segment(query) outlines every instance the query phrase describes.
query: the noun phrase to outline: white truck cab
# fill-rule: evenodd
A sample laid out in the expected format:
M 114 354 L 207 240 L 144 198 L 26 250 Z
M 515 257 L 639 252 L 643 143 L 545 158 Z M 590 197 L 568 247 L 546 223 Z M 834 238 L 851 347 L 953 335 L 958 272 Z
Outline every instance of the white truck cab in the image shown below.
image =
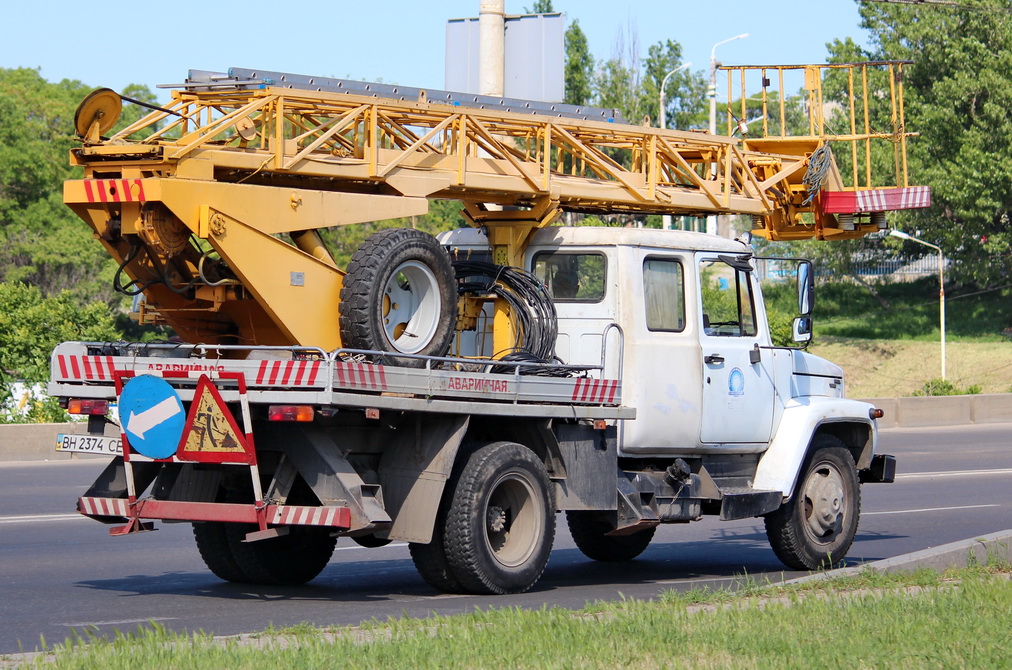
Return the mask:
M 877 409 L 866 403 L 845 399 L 843 369 L 800 348 L 774 345 L 750 247 L 743 242 L 692 232 L 606 227 L 551 227 L 534 232 L 526 253 L 527 268 L 541 279 L 553 297 L 558 315 L 558 361 L 572 365 L 604 363 L 602 376 L 621 379 L 623 404 L 635 408 L 635 420 L 618 420 L 617 455 L 634 488 L 645 481 L 663 479 L 673 488 L 669 501 L 656 506 L 657 520 L 641 509 L 622 518 L 622 504 L 611 534 L 634 533 L 658 521 L 690 520 L 711 511 L 726 519 L 764 515 L 775 551 L 790 566 L 811 568 L 846 553 L 858 525 L 859 481 L 891 481 L 895 461 L 890 456 L 875 457 Z M 795 321 L 795 340 L 811 339 L 812 267 L 803 261 L 796 263 L 800 315 Z M 458 257 L 488 252 L 488 242 L 479 229 L 462 229 L 443 234 L 439 240 Z M 679 473 L 671 470 L 677 464 L 702 497 L 719 489 L 720 503 L 679 504 Z M 459 344 L 467 354 L 491 354 L 477 345 L 492 339 L 479 331 Z M 799 481 L 807 505 L 793 505 Z

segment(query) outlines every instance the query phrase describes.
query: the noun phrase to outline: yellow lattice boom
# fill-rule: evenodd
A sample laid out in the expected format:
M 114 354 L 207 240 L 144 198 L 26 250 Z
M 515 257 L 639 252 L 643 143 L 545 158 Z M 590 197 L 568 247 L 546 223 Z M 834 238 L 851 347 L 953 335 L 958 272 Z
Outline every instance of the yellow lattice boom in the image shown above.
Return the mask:
M 803 183 L 814 155 L 836 137 L 826 134 L 822 120 L 801 135 L 769 134 L 770 105 L 763 85 L 763 137 L 744 139 L 555 115 L 550 109 L 451 104 L 419 94 L 413 99 L 288 87 L 272 82 L 236 82 L 173 90 L 171 102 L 110 137 L 100 136 L 112 126 L 106 113 L 119 100 L 100 95 L 82 105 L 77 121 L 83 144 L 72 152 L 72 163 L 84 167 L 84 178 L 65 183 L 65 201 L 90 225 L 148 302 L 189 341 L 236 341 L 242 343 L 340 345 L 335 324 L 342 274 L 315 231 L 322 228 L 425 213 L 430 197 L 463 201 L 472 221 L 487 225 L 501 261 L 516 264 L 530 230 L 550 223 L 559 211 L 688 215 L 750 214 L 756 232 L 770 239 L 858 237 L 883 226 L 882 213 L 896 204 L 861 205 L 861 193 L 908 194 L 904 151 L 903 182 L 885 190 L 871 183 L 847 186 L 830 154 L 814 192 Z M 852 128 L 838 139 L 861 147 L 880 140 L 906 147 L 901 110 L 898 123 L 886 134 Z M 308 319 L 289 289 L 312 280 L 315 300 L 334 316 Z M 809 110 L 822 114 L 821 74 L 808 69 Z M 208 250 L 218 253 L 232 273 L 219 279 L 203 271 Z M 292 275 L 288 283 L 261 271 L 265 262 L 280 264 Z M 746 96 L 742 95 L 741 119 L 749 118 Z

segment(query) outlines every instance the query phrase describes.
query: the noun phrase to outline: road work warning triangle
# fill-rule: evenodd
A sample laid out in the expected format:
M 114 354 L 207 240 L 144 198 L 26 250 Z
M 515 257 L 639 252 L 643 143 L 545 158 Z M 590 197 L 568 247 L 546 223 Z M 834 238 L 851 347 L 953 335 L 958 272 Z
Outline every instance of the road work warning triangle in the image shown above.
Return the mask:
M 205 374 L 200 376 L 187 418 L 183 437 L 176 455 L 181 460 L 214 463 L 253 463 L 254 456 L 232 414 L 228 409 L 217 389 Z

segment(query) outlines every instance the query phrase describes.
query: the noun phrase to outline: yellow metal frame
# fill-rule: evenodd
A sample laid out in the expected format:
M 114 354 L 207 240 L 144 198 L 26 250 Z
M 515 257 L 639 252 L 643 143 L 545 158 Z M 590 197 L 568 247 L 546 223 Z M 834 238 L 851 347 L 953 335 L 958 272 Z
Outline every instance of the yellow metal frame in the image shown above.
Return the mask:
M 905 61 L 879 61 L 870 62 L 811 65 L 743 66 L 721 66 L 719 70 L 727 73 L 728 99 L 736 101 L 737 107 L 726 114 L 726 125 L 728 136 L 735 131 L 738 120 L 749 118 L 755 110 L 761 114 L 761 137 L 767 139 L 810 138 L 848 145 L 852 166 L 850 181 L 842 188 L 855 189 L 869 189 L 890 186 L 908 186 L 907 139 L 918 135 L 906 130 L 903 97 L 904 66 L 911 64 Z M 807 133 L 793 134 L 788 132 L 786 84 L 789 76 L 794 73 L 803 74 L 804 103 L 806 107 Z M 873 142 L 886 142 L 893 146 L 895 170 L 890 180 L 883 181 L 885 175 L 873 173 L 871 157 Z M 824 82 L 828 74 L 838 72 L 847 76 L 844 103 L 825 101 Z M 875 129 L 872 122 L 873 112 L 883 110 L 888 111 L 889 129 Z M 882 73 L 888 80 L 888 91 L 873 88 L 869 82 L 869 74 Z M 845 124 L 847 133 L 827 133 L 827 121 L 830 117 Z M 749 87 L 758 88 L 758 108 L 748 103 L 756 101 L 756 93 L 748 94 Z M 771 121 L 775 121 L 776 129 L 771 132 Z
M 822 69 L 808 65 L 809 134 L 801 137 L 771 136 L 764 118 L 764 137 L 746 139 L 444 104 L 275 87 L 175 91 L 166 110 L 154 111 L 106 140 L 90 134 L 71 155 L 73 164 L 85 167 L 85 180 L 66 182 L 65 201 L 88 223 L 127 275 L 141 284 L 162 279 L 146 289 L 149 311 L 165 319 L 188 341 L 340 347 L 338 311 L 343 276 L 315 231 L 322 228 L 425 213 L 428 197 L 462 200 L 472 224 L 487 227 L 496 262 L 519 266 L 531 232 L 552 222 L 560 211 L 689 215 L 751 214 L 758 233 L 774 239 L 810 237 L 857 237 L 872 229 L 842 230 L 833 216 L 821 214 L 817 199 L 806 203 L 802 181 L 814 151 L 829 141 L 897 141 L 897 170 L 906 184 L 906 161 L 902 106 L 901 65 L 889 65 L 894 125 L 892 133 L 870 132 L 866 66 L 855 66 L 850 75 L 853 100 L 855 71 L 863 82 L 864 132 L 857 132 L 855 103 L 850 104 L 851 132 L 844 137 L 827 136 L 822 112 Z M 142 254 L 121 235 L 157 236 L 159 228 L 175 235 L 189 231 L 190 245 L 169 257 L 149 243 Z M 237 279 L 209 283 L 199 279 L 201 258 L 211 248 L 226 262 Z M 123 196 L 95 199 L 96 181 L 133 180 Z M 497 347 L 514 335 L 506 305 L 499 305 L 495 327 Z M 828 186 L 846 188 L 834 165 Z M 748 67 L 730 70 L 729 84 L 740 71 L 742 92 Z M 750 111 L 742 94 L 741 118 Z M 763 87 L 762 113 L 770 111 Z M 863 188 L 872 182 L 869 164 Z

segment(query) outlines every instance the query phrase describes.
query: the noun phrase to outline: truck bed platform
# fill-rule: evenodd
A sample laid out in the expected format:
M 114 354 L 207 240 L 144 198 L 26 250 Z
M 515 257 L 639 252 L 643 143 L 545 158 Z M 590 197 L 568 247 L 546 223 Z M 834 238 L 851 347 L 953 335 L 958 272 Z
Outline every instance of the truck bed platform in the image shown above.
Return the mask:
M 375 364 L 365 359 L 381 353 L 345 350 L 329 352 L 314 348 L 123 344 L 68 342 L 60 344 L 52 354 L 49 395 L 61 397 L 116 399 L 116 378 L 143 374 L 170 377 L 184 403 L 193 399 L 195 381 L 204 375 L 216 383 L 225 401 L 238 401 L 239 395 L 234 376 L 243 375 L 250 404 L 308 404 L 321 406 L 452 413 L 485 414 L 555 418 L 634 419 L 635 409 L 621 406 L 621 380 L 600 378 L 602 366 L 568 366 L 452 358 L 409 357 L 423 360 L 427 367 L 415 368 Z M 223 357 L 242 351 L 250 356 L 243 359 Z

